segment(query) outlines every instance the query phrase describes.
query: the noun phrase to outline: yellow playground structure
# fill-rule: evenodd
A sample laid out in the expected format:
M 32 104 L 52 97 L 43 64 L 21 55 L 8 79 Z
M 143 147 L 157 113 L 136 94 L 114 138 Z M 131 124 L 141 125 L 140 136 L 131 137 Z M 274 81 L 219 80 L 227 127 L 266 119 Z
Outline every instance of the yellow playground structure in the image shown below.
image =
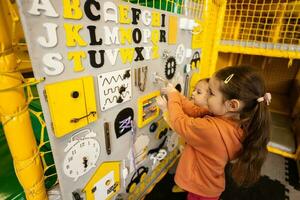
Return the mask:
M 47 190 L 58 184 L 62 176 L 65 182 L 68 178 L 62 163 L 64 159 L 61 152 L 67 144 L 82 139 L 92 139 L 87 136 L 76 139 L 76 134 L 68 134 L 78 128 L 62 126 L 67 130 L 53 130 L 53 113 L 45 112 L 47 101 L 56 96 L 49 97 L 46 90 L 57 81 L 54 76 L 39 76 L 38 66 L 31 65 L 41 58 L 32 55 L 31 49 L 38 52 L 32 44 L 38 39 L 31 37 L 34 22 L 37 26 L 55 21 L 58 25 L 69 22 L 87 25 L 87 16 L 79 17 L 75 20 L 76 5 L 87 13 L 86 2 L 94 2 L 90 7 L 91 12 L 95 18 L 97 11 L 106 8 L 114 11 L 114 6 L 118 5 L 118 12 L 125 14 L 130 9 L 141 12 L 139 20 L 143 19 L 143 14 L 151 11 L 153 24 L 155 13 L 166 19 L 167 27 L 163 24 L 159 27 L 167 32 L 161 32 L 159 44 L 167 51 L 160 51 L 160 64 L 164 67 L 172 52 L 176 52 L 175 44 L 179 41 L 185 46 L 186 52 L 198 52 L 199 57 L 183 57 L 192 61 L 187 64 L 194 73 L 186 79 L 187 95 L 191 92 L 197 79 L 209 77 L 218 69 L 232 65 L 250 64 L 259 69 L 266 80 L 267 88 L 272 94 L 272 102 L 271 106 L 272 124 L 271 140 L 268 145 L 268 151 L 297 161 L 299 174 L 300 174 L 300 0 L 122 0 L 103 1 L 57 0 L 29 0 L 0 0 L 0 7 L 0 157 L 4 159 L 0 163 L 0 199 L 48 199 Z M 127 160 L 120 150 L 112 149 L 120 143 L 115 142 L 122 139 L 121 143 L 130 147 L 133 137 L 110 135 L 109 141 L 106 134 L 113 131 L 113 126 L 103 125 L 112 118 L 103 106 L 93 113 L 88 112 L 72 121 L 88 120 L 85 124 L 92 129 L 104 131 L 101 151 L 100 158 L 101 162 L 121 160 Z M 145 82 L 150 81 L 153 68 L 149 62 L 148 68 L 137 68 L 130 74 L 140 78 L 131 87 L 138 92 L 131 94 L 136 116 L 131 118 L 138 121 L 138 125 L 128 130 L 131 135 L 136 129 L 146 131 L 145 126 L 150 123 L 150 131 L 160 124 L 154 122 L 159 114 L 159 110 L 146 120 L 145 102 L 150 102 L 153 97 L 160 92 L 147 91 L 150 87 Z M 163 161 L 152 165 L 152 171 L 143 167 L 146 177 L 140 180 L 141 184 L 129 194 L 128 199 L 142 199 L 164 175 L 179 156 L 176 150 L 171 149 Z M 99 164 L 89 172 L 82 172 L 77 178 L 85 183 L 80 192 L 87 190 L 88 199 L 93 199 L 94 186 L 101 183 L 102 178 L 112 174 L 97 170 Z M 133 172 L 125 172 L 127 168 L 113 166 L 113 172 L 118 173 L 118 183 L 112 184 L 115 190 L 126 189 L 120 178 L 125 181 L 124 174 Z M 120 23 L 114 25 L 121 30 L 130 27 L 139 35 L 136 25 L 140 30 L 154 30 L 158 27 L 154 25 L 145 28 L 143 24 Z M 81 70 L 68 71 L 70 67 L 65 64 L 66 77 L 58 76 L 61 81 L 78 78 Z M 161 131 L 155 134 L 163 136 L 144 138 L 140 141 L 148 141 L 149 146 L 155 146 L 164 135 Z M 43 15 L 49 11 L 51 4 L 59 14 L 59 17 L 48 18 Z M 60 45 L 60 41 L 53 48 L 58 48 L 64 52 L 74 47 Z M 141 158 L 134 158 L 141 163 L 147 159 L 147 153 L 143 152 Z M 81 73 L 86 76 L 101 68 L 93 68 Z M 97 92 L 86 92 L 85 96 L 99 94 L 101 103 L 101 88 Z M 74 10 L 69 15 L 75 18 L 68 18 L 65 11 L 68 6 Z M 124 46 L 133 46 L 125 36 L 120 41 L 124 40 Z M 172 26 L 177 32 L 177 36 L 168 34 Z M 71 191 L 72 183 L 77 184 L 70 179 L 69 185 L 64 191 Z M 184 27 L 184 21 L 189 21 L 196 26 Z M 38 13 L 28 17 L 31 11 L 35 6 Z M 105 154 L 109 145 L 112 151 L 111 157 Z M 101 75 L 97 74 L 97 81 L 101 82 Z M 95 121 L 103 123 L 95 128 Z M 119 109 L 114 111 L 114 115 L 119 114 Z M 78 49 L 88 47 L 79 45 Z M 110 76 L 108 68 L 105 75 Z M 57 138 L 52 132 L 59 133 Z M 47 84 L 43 93 L 43 84 Z M 72 93 L 74 100 L 77 93 Z M 121 62 L 116 65 L 127 65 Z M 61 37 L 60 31 L 58 35 L 59 41 Z M 146 93 L 141 89 L 144 85 Z M 123 97 L 120 101 L 128 101 Z M 74 36 L 74 41 L 80 41 Z M 90 117 L 96 117 L 89 122 Z M 141 152 L 147 149 L 141 147 Z M 65 60 L 71 59 L 66 55 Z M 163 130 L 160 126 L 156 130 Z M 87 39 L 87 35 L 81 37 Z M 171 40 L 176 41 L 172 45 Z

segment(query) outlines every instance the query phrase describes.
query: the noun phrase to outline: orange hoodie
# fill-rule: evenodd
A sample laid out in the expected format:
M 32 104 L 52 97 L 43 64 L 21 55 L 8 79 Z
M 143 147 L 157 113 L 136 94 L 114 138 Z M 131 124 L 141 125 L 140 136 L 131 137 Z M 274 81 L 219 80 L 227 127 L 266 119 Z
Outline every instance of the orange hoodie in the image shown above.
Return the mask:
M 238 153 L 242 147 L 242 143 L 243 131 L 236 122 L 235 122 L 223 117 L 209 116 L 207 110 L 197 106 L 177 92 L 171 92 L 168 96 L 168 109 L 170 122 L 174 130 L 187 142 L 178 165 L 175 177 L 176 184 L 187 191 L 197 194 L 204 197 L 219 197 L 225 188 L 225 181 L 224 168 L 228 161 L 236 158 Z

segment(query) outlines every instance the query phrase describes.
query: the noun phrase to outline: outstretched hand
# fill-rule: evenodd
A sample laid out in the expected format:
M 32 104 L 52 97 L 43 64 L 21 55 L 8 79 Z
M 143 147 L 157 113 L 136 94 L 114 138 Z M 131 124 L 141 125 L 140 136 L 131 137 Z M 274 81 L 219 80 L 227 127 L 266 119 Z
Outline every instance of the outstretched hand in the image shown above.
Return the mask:
M 163 96 L 158 96 L 157 98 L 156 96 L 156 101 L 157 105 L 163 112 L 166 111 L 167 111 L 167 101 L 165 97 Z
M 177 91 L 174 86 L 170 83 L 168 83 L 166 87 L 161 88 L 161 93 L 164 94 L 168 95 L 168 94 L 172 92 Z

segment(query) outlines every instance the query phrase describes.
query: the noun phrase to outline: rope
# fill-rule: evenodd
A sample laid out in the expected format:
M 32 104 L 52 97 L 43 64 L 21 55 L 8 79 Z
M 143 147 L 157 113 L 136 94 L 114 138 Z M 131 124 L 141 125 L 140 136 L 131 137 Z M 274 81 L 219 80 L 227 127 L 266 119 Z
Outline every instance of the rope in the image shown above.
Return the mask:
M 18 89 L 20 88 L 27 87 L 27 93 L 28 98 L 25 104 L 18 112 L 11 114 L 7 114 L 0 116 L 5 120 L 1 120 L 4 127 L 8 122 L 12 120 L 16 117 L 22 114 L 28 110 L 28 107 L 30 103 L 34 98 L 31 91 L 30 87 L 31 85 L 35 85 L 45 80 L 45 78 L 40 79 L 38 80 L 34 79 L 33 81 L 26 81 L 21 74 L 19 78 L 6 73 L 0 73 L 0 75 L 1 75 L 16 79 L 21 81 L 25 83 L 21 84 L 0 90 L 0 92 L 6 92 L 12 90 Z M 3 113 L 2 111 L 0 114 L 1 115 L 1 113 Z M 6 118 L 6 121 L 5 119 Z
M 20 172 L 31 165 L 35 160 L 39 156 L 39 152 L 40 151 L 36 150 L 35 154 L 31 157 L 27 159 L 23 160 L 17 160 L 15 157 L 13 160 L 16 173 L 17 175 L 18 173 L 19 172 Z M 16 163 L 20 163 L 17 165 L 23 165 L 23 163 L 25 163 L 24 166 L 18 169 L 16 169 Z
M 28 110 L 28 107 L 30 102 L 26 102 L 25 104 L 21 109 L 20 111 L 19 109 L 19 112 L 9 115 L 5 115 L 1 118 L 7 118 L 9 119 L 5 120 L 2 119 L 2 125 L 5 126 L 8 122 L 12 120 L 16 117 L 24 113 Z
M 45 78 L 42 78 L 38 80 L 36 79 L 33 80 L 35 81 L 29 81 L 27 82 L 26 80 L 22 80 L 23 84 L 19 84 L 8 88 L 2 89 L 1 88 L 0 92 L 6 92 L 8 91 L 17 89 L 33 85 L 35 85 L 45 80 Z M 9 76 L 7 77 L 11 77 L 13 76 L 8 74 L 2 73 L 4 74 L 0 74 L 0 75 Z

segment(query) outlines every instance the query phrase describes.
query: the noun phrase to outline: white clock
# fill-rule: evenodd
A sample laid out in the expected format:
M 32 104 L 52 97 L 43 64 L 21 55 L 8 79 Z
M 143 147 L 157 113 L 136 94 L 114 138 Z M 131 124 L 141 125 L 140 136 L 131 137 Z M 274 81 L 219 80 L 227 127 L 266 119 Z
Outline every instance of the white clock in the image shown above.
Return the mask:
M 63 170 L 65 174 L 69 177 L 74 178 L 74 182 L 81 176 L 87 173 L 91 169 L 96 166 L 96 163 L 100 154 L 100 147 L 99 142 L 95 138 L 97 134 L 89 129 L 85 129 L 75 134 L 70 140 L 63 152 L 67 152 L 63 164 Z

